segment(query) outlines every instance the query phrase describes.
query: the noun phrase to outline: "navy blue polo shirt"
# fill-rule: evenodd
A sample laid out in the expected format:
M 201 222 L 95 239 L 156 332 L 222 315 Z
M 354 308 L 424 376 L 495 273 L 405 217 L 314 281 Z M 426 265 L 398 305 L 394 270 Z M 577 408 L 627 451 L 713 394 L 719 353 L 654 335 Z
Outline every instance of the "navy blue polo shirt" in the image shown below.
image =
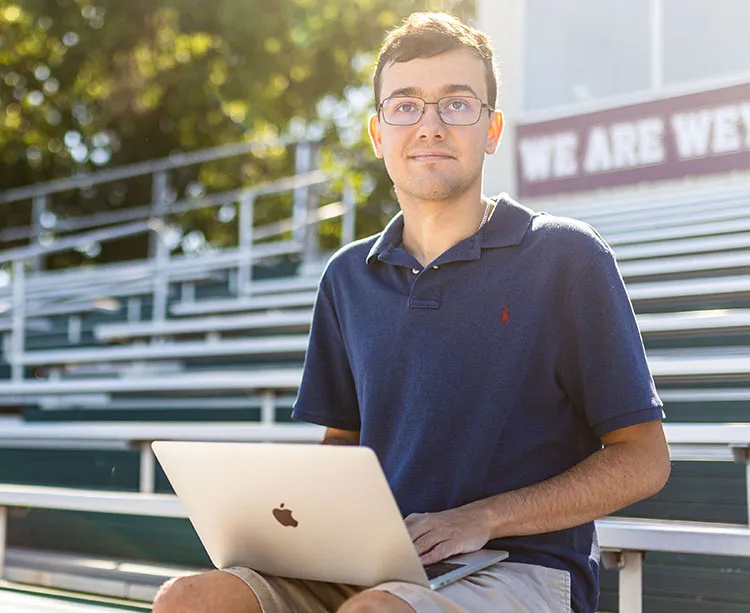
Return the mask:
M 403 515 L 446 510 L 545 480 L 570 468 L 601 448 L 600 436 L 616 429 L 663 418 L 662 408 L 645 357 L 634 314 L 611 250 L 590 226 L 574 220 L 533 212 L 502 194 L 493 215 L 485 226 L 423 267 L 402 245 L 403 216 L 399 213 L 380 234 L 350 244 L 334 255 L 325 270 L 318 291 L 302 380 L 293 418 L 329 427 L 361 432 L 361 443 L 375 450 Z M 598 592 L 598 547 L 593 523 L 556 532 L 490 541 L 489 547 L 509 550 L 511 560 L 571 571 L 573 607 L 580 613 L 595 612 Z

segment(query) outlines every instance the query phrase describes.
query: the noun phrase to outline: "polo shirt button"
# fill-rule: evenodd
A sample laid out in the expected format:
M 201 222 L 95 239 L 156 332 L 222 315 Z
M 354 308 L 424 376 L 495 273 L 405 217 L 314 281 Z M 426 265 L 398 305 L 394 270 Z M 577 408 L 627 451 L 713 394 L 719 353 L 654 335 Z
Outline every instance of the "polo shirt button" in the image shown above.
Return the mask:
M 438 265 L 435 265 L 432 267 L 434 270 L 438 270 L 439 268 L 439 266 Z
M 418 275 L 420 271 L 419 269 L 414 268 L 413 270 L 412 268 L 412 272 L 414 275 Z

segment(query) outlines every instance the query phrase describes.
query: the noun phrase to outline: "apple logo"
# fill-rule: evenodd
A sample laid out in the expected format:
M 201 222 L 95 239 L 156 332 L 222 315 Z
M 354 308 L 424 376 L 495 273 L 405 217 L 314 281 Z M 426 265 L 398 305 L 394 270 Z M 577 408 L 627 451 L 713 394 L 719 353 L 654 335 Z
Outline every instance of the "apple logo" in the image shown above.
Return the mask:
M 275 518 L 282 526 L 289 527 L 297 527 L 299 522 L 292 517 L 292 511 L 284 508 L 284 503 L 282 503 L 278 509 L 273 509 L 272 513 Z

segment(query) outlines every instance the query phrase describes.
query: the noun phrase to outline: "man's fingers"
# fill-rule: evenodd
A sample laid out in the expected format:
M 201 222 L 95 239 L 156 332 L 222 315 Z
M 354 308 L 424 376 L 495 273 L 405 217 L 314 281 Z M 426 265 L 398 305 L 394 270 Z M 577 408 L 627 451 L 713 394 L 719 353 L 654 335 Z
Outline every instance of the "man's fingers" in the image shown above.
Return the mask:
M 424 554 L 420 554 L 420 560 L 423 565 L 427 565 L 439 562 L 455 554 L 454 548 L 451 541 L 443 541 Z
M 438 536 L 436 532 L 428 532 L 412 541 L 417 552 L 420 556 L 432 549 L 444 540 Z
M 410 537 L 414 543 L 417 539 L 430 531 L 430 523 L 428 520 L 427 515 L 423 514 L 412 514 L 405 519 L 405 523 L 410 536 Z
M 417 539 L 423 536 L 429 532 L 429 527 L 420 524 L 416 525 L 407 526 L 407 530 L 412 541 L 412 542 L 416 542 Z

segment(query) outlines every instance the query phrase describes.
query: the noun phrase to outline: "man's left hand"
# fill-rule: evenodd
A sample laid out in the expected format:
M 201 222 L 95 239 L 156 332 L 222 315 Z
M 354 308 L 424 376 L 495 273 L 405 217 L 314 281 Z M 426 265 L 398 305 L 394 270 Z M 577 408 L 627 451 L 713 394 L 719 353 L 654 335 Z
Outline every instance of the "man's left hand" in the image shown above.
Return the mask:
M 466 506 L 437 513 L 411 514 L 405 520 L 408 531 L 423 565 L 436 563 L 454 555 L 473 552 L 482 548 L 490 538 L 490 530 L 486 523 L 486 515 L 478 509 Z

